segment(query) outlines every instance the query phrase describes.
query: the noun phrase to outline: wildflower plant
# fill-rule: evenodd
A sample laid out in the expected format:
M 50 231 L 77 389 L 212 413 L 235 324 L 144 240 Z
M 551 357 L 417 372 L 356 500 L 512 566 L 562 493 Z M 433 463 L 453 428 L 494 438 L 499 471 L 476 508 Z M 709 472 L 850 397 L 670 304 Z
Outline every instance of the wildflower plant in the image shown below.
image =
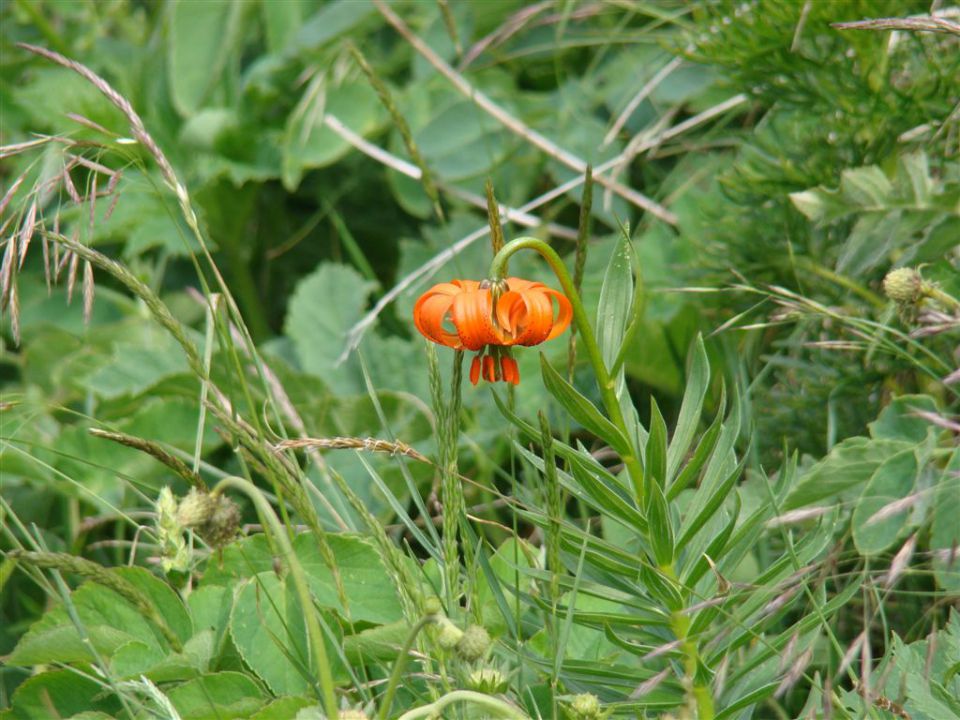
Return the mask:
M 541 3 L 518 9 L 478 3 L 198 3 L 182 0 L 162 6 L 69 6 L 15 3 L 6 29 L 30 90 L 12 92 L 18 111 L 45 131 L 28 136 L 16 112 L 0 221 L 5 378 L 0 439 L 3 617 L 0 718 L 289 718 L 541 718 L 958 717 L 958 586 L 957 299 L 955 124 L 953 60 L 943 52 L 960 30 L 946 14 L 907 19 L 896 42 L 863 25 L 830 29 L 838 11 L 820 3 Z M 163 52 L 137 51 L 142 77 L 112 55 L 80 63 L 94 19 L 127 51 L 146 43 L 136 12 L 156 21 Z M 857 19 L 897 9 L 881 0 L 848 5 Z M 791 411 L 821 419 L 801 429 L 770 424 Z M 24 98 L 70 105 L 39 119 Z M 715 280 L 719 261 L 736 284 L 679 286 Z

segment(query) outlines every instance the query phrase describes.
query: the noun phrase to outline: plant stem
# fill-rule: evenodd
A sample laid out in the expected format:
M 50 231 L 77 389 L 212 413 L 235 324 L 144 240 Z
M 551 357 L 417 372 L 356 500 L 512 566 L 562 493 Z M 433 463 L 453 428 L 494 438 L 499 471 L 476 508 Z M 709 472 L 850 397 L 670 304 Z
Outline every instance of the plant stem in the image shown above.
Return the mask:
M 429 614 L 421 618 L 411 629 L 402 647 L 393 669 L 378 713 L 380 720 L 387 720 L 396 690 L 412 646 L 421 630 L 426 626 L 436 621 L 437 615 Z
M 626 424 L 615 388 L 615 383 L 606 366 L 579 294 L 561 258 L 550 246 L 543 241 L 532 237 L 522 237 L 509 242 L 493 259 L 490 270 L 490 280 L 495 281 L 504 279 L 508 260 L 514 253 L 522 249 L 534 249 L 542 255 L 554 272 L 572 306 L 574 321 L 594 371 L 605 408 L 611 421 L 633 444 L 633 439 Z M 637 503 L 642 505 L 644 468 L 635 448 L 632 453 L 621 456 L 632 482 Z
M 521 712 L 513 706 L 492 696 L 476 692 L 464 690 L 456 690 L 443 696 L 434 702 L 411 710 L 400 716 L 397 720 L 413 720 L 424 717 L 441 717 L 440 712 L 447 706 L 457 702 L 468 702 L 482 707 L 495 716 L 503 717 L 512 720 L 530 720 L 528 716 Z
M 283 553 L 291 574 L 305 620 L 309 642 L 318 674 L 326 717 L 332 720 L 337 720 L 339 716 L 333 679 L 326 652 L 325 642 L 310 593 L 305 573 L 294 552 L 288 536 L 273 509 L 260 490 L 250 482 L 235 476 L 229 476 L 220 481 L 211 493 L 218 494 L 230 487 L 247 495 L 254 504 L 265 528 L 269 527 L 274 539 Z

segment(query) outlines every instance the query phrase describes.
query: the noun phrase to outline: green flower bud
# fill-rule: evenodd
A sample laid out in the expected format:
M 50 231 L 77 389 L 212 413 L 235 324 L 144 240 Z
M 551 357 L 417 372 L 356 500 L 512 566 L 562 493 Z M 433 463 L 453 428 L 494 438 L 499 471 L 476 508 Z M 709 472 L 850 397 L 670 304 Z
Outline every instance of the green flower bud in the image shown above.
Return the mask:
M 484 656 L 491 644 L 491 639 L 488 632 L 484 627 L 477 625 L 470 625 L 465 631 L 457 644 L 456 649 L 458 653 L 463 659 L 471 662 L 479 659 Z
M 885 277 L 882 284 L 885 295 L 890 299 L 901 304 L 914 304 L 921 300 L 925 294 L 924 283 L 919 273 L 911 268 L 901 268 L 890 271 Z
M 239 508 L 234 502 L 224 495 L 219 494 L 210 496 L 213 508 L 208 519 L 204 524 L 197 528 L 197 532 L 203 540 L 213 547 L 218 548 L 225 546 L 235 538 L 239 529 L 241 517 Z

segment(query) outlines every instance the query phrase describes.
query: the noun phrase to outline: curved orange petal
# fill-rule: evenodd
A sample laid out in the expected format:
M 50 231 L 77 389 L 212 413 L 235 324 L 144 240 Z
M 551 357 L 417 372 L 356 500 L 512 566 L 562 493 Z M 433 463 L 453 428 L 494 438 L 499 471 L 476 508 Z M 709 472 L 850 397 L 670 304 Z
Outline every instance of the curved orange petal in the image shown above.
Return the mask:
M 463 347 L 472 350 L 478 350 L 489 344 L 497 345 L 502 344 L 502 338 L 493 325 L 491 318 L 491 308 L 490 293 L 488 289 L 461 293 L 454 298 L 451 309 L 451 316 Z
M 430 291 L 419 298 L 413 310 L 414 323 L 419 332 L 432 342 L 459 349 L 461 345 L 461 341 L 457 334 L 443 328 L 443 322 L 456 296 L 443 292 L 434 293 Z
M 514 340 L 516 344 L 528 346 L 540 344 L 545 341 L 550 333 L 553 322 L 553 307 L 549 297 L 538 289 L 531 289 L 521 294 L 526 311 L 522 318 L 517 318 L 516 323 L 519 329 L 519 333 Z
M 553 320 L 553 326 L 546 340 L 551 340 L 566 330 L 570 323 L 572 318 L 572 307 L 570 301 L 564 294 L 549 287 L 544 287 L 542 292 L 549 298 L 551 297 L 556 299 L 558 306 L 558 313 L 557 318 Z

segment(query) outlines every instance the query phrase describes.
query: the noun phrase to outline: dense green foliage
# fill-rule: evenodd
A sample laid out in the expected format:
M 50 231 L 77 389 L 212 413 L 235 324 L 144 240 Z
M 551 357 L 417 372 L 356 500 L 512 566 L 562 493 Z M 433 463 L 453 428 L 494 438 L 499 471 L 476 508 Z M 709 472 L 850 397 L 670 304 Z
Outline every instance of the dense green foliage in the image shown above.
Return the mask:
M 944 17 L 938 31 L 835 28 L 833 22 L 927 14 L 927 0 L 792 1 L 248 0 L 82 1 L 4 0 L 0 6 L 1 334 L 0 718 L 226 718 L 415 717 L 960 718 L 960 449 L 960 161 L 960 25 Z M 410 319 L 417 296 L 437 281 L 492 278 L 487 183 L 495 190 L 506 236 L 542 239 L 575 275 L 576 334 L 515 352 L 523 382 L 504 390 L 465 383 L 470 357 L 424 343 Z M 560 287 L 567 278 L 541 243 L 513 253 L 509 273 Z

